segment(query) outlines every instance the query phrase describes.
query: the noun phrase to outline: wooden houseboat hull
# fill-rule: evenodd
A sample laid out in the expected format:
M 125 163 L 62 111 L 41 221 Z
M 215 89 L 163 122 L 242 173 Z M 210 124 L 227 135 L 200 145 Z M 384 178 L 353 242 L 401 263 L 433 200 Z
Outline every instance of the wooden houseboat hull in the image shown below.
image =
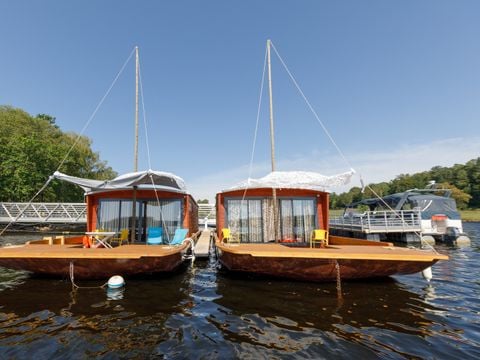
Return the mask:
M 427 250 L 419 250 L 396 247 L 388 243 L 382 243 L 358 240 L 354 240 L 349 244 L 348 238 L 338 238 L 338 245 L 331 245 L 326 248 L 292 247 L 279 244 L 225 244 L 217 242 L 217 251 L 220 263 L 228 270 L 234 272 L 240 272 L 302 281 L 323 282 L 336 281 L 339 277 L 343 280 L 347 280 L 388 277 L 394 275 L 402 275 L 418 273 L 431 266 L 440 260 L 447 260 L 447 256 Z
M 337 280 L 337 263 L 339 267 L 340 279 L 347 280 L 388 277 L 394 275 L 401 275 L 412 274 L 420 272 L 436 263 L 438 260 L 428 261 L 430 262 L 420 261 L 364 260 L 358 259 L 324 259 L 306 258 L 296 259 L 277 257 L 254 257 L 250 255 L 235 255 L 227 252 L 223 252 L 219 259 L 222 265 L 231 272 L 240 272 L 273 277 L 296 280 L 318 282 L 331 282 Z
M 12 269 L 28 271 L 38 276 L 62 278 L 69 278 L 71 269 L 75 279 L 107 279 L 114 275 L 129 277 L 139 275 L 149 275 L 173 272 L 179 268 L 183 261 L 185 252 L 189 249 L 190 245 L 186 243 L 180 246 L 136 245 L 123 245 L 112 249 L 108 248 L 84 248 L 80 245 L 59 245 L 29 244 L 18 246 L 4 247 L 0 253 L 0 266 Z

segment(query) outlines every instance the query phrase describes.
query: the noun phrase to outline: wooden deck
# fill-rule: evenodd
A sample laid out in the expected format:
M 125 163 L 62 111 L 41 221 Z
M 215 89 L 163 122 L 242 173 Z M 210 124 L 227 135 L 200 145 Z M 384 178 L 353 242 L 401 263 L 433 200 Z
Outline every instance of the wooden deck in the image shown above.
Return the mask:
M 190 245 L 186 243 L 180 246 L 156 245 L 146 245 L 142 244 L 124 245 L 112 248 L 85 248 L 81 245 L 57 245 L 35 244 L 7 246 L 0 248 L 0 259 L 4 258 L 51 258 L 78 259 L 139 259 L 143 257 L 160 257 L 167 256 L 186 250 Z
M 393 246 L 369 246 L 347 245 L 331 245 L 325 248 L 293 247 L 286 246 L 281 244 L 270 243 L 268 244 L 216 244 L 221 250 L 229 253 L 241 255 L 249 255 L 253 257 L 284 258 L 299 258 L 322 259 L 347 259 L 370 260 L 418 261 L 423 261 L 430 262 L 434 260 L 447 260 L 448 256 L 428 250 L 413 249 Z

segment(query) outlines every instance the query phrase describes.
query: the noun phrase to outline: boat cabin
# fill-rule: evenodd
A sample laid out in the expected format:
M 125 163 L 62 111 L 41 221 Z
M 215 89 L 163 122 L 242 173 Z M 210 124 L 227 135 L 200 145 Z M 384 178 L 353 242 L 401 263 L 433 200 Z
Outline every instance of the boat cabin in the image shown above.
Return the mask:
M 273 192 L 272 188 L 253 188 L 225 191 L 217 194 L 216 204 L 217 208 L 217 237 L 223 240 L 222 229 L 228 228 L 237 241 L 244 243 L 266 243 L 275 241 L 289 243 L 305 243 L 309 242 L 313 229 L 328 229 L 328 212 L 329 196 L 328 192 L 313 190 L 284 188 L 276 189 L 277 213 L 277 229 L 275 233 L 275 226 Z
M 136 231 L 133 238 L 136 243 L 146 242 L 149 228 L 161 228 L 161 236 L 168 243 L 169 239 L 173 239 L 176 230 L 182 228 L 188 229 L 188 236 L 198 232 L 198 206 L 191 195 L 187 193 L 183 180 L 173 174 L 149 170 L 120 176 L 110 181 L 104 181 L 81 179 L 58 173 L 54 174 L 56 178 L 79 185 L 84 188 L 87 206 L 87 232 L 100 231 L 120 233 L 127 228 L 129 232 L 129 239 L 132 239 L 132 230 Z

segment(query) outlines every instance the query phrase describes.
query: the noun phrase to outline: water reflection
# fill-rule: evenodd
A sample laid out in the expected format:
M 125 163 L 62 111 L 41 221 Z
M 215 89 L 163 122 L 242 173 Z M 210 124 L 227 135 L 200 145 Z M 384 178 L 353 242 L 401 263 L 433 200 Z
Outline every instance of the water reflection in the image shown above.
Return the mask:
M 35 279 L 25 273 L 0 269 L 0 358 L 31 358 L 33 354 L 41 358 L 95 357 L 122 358 L 242 358 L 384 358 L 388 359 L 411 358 L 478 358 L 480 354 L 480 308 L 478 272 L 480 268 L 479 242 L 477 236 L 469 249 L 437 245 L 438 250 L 449 255 L 451 260 L 438 263 L 433 269 L 434 280 L 429 284 L 420 275 L 402 276 L 384 281 L 343 282 L 343 297 L 339 301 L 335 284 L 317 284 L 233 276 L 217 271 L 216 261 L 200 262 L 171 277 L 142 279 L 127 279 L 126 287 L 119 292 L 112 292 L 104 288 L 81 289 L 73 291 L 69 280 Z M 99 286 L 102 282 L 79 282 L 79 286 Z M 476 237 L 480 232 L 480 223 L 467 231 L 475 231 Z
M 188 307 L 188 292 L 183 275 L 179 274 L 169 279 L 129 280 L 127 286 L 118 292 L 113 292 L 101 287 L 74 290 L 69 281 L 59 280 L 27 278 L 20 283 L 0 292 L 0 346 L 4 355 L 8 358 L 30 358 L 33 350 L 40 358 L 61 357 L 69 357 L 75 354 L 87 354 L 91 356 L 100 356 L 108 353 L 129 357 L 142 357 L 151 353 L 156 345 L 169 337 L 169 332 L 165 327 L 165 323 L 172 313 L 181 312 L 184 307 Z M 100 284 L 85 282 L 78 285 L 92 287 Z

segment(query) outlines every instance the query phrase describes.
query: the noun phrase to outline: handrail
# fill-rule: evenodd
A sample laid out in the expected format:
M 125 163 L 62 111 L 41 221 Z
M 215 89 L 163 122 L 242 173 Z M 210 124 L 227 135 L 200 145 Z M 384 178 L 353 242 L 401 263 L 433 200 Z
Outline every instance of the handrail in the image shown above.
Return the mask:
M 86 203 L 28 203 L 0 202 L 0 222 L 11 222 L 13 221 L 23 223 L 45 222 L 46 223 L 86 223 Z
M 329 223 L 331 228 L 355 231 L 360 231 L 366 233 L 374 233 L 409 232 L 421 231 L 421 210 L 413 210 L 387 211 L 369 211 L 359 214 L 353 214 L 349 216 L 335 217 L 330 219 Z

